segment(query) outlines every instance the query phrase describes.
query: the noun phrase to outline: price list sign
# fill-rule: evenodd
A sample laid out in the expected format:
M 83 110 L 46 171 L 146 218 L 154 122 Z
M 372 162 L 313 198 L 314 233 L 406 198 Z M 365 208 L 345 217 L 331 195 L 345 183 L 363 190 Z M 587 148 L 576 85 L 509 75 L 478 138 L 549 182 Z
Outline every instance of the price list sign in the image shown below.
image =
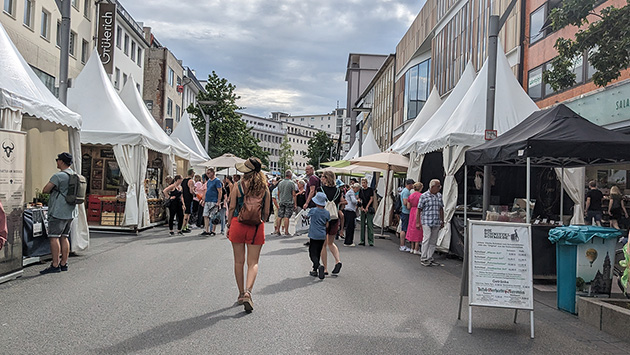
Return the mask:
M 531 228 L 529 224 L 479 221 L 470 221 L 469 280 L 469 305 L 474 306 L 485 306 L 529 310 L 533 310 L 533 287 L 531 241 Z

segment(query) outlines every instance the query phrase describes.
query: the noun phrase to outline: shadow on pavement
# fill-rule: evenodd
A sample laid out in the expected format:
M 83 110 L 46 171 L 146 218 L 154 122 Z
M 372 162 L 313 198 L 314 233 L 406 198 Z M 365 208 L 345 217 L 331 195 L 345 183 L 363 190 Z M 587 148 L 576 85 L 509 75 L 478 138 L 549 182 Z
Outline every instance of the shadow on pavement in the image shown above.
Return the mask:
M 306 252 L 304 247 L 298 247 L 296 248 L 290 248 L 280 249 L 268 252 L 262 255 L 266 256 L 281 255 L 285 256 L 288 255 L 293 255 Z
M 265 295 L 270 295 L 282 292 L 289 292 L 298 289 L 302 288 L 307 287 L 320 282 L 320 280 L 309 275 L 305 271 L 306 275 L 304 277 L 296 278 L 287 278 L 278 283 L 271 285 L 265 287 L 258 292 L 257 293 Z
M 241 312 L 231 315 L 219 315 L 234 308 L 234 306 L 230 306 L 206 314 L 191 318 L 165 323 L 155 327 L 112 346 L 103 348 L 95 349 L 95 353 L 114 354 L 126 354 L 132 352 L 136 352 L 166 344 L 182 339 L 197 331 L 211 327 L 223 320 L 243 318 L 247 313 Z

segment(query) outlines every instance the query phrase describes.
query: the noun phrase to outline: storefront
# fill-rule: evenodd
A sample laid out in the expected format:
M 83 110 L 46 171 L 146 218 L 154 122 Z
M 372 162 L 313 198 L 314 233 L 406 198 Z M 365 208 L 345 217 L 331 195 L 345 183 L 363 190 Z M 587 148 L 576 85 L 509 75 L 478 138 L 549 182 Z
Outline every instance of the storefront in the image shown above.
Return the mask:
M 630 79 L 621 82 L 609 85 L 608 86 L 565 102 L 564 104 L 583 117 L 600 126 L 613 130 L 628 132 L 630 131 Z

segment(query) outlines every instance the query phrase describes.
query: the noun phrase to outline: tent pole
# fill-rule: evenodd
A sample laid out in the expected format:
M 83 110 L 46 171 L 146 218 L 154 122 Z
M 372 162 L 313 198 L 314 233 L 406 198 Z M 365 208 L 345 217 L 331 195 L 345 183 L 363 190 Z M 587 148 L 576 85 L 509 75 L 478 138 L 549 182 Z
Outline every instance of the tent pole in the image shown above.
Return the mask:
M 464 254 L 462 271 L 460 287 L 460 292 L 458 314 L 457 320 L 461 320 L 461 313 L 463 302 L 463 298 L 467 293 L 466 287 L 468 280 L 467 276 L 468 270 L 468 254 L 467 217 L 467 195 L 468 185 L 467 183 L 468 171 L 466 163 L 464 166 L 464 230 Z
M 563 209 L 564 205 L 563 201 L 564 191 L 564 167 L 562 167 L 561 170 L 561 181 L 560 202 L 560 221 L 562 226 L 564 226 L 563 213 Z
M 531 162 L 530 157 L 527 157 L 527 161 L 526 184 L 527 184 L 526 191 L 526 201 L 527 199 L 526 208 L 526 223 L 531 223 L 530 211 L 530 207 L 531 181 Z
M 381 234 L 381 238 L 385 238 L 384 231 L 384 222 L 386 209 L 386 205 L 388 194 L 388 187 L 389 177 L 391 166 L 388 165 L 388 167 L 385 184 L 385 195 L 383 199 L 383 211 L 382 215 Z

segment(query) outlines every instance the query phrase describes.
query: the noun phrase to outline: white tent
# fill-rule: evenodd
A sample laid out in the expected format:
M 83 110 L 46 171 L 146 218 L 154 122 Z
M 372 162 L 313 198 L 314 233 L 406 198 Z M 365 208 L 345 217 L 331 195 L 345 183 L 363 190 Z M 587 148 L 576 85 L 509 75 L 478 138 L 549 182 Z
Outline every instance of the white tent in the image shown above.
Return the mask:
M 438 243 L 441 248 L 449 249 L 451 235 L 450 222 L 454 214 L 457 202 L 458 192 L 455 174 L 464 162 L 464 154 L 467 149 L 483 143 L 486 123 L 486 108 L 488 68 L 487 59 L 479 74 L 466 94 L 448 120 L 437 127 L 431 127 L 431 138 L 416 144 L 416 153 L 422 155 L 435 151 L 442 150 L 445 175 L 443 192 L 445 208 L 445 228 L 441 231 Z M 499 135 L 508 131 L 539 108 L 530 98 L 515 78 L 501 46 L 499 46 L 497 61 L 496 94 L 494 122 L 494 128 Z
M 436 87 L 434 86 L 426 102 L 412 123 L 404 133 L 392 144 L 388 150 L 391 150 L 403 154 L 407 154 L 407 148 L 415 143 L 412 139 L 441 106 L 443 102 Z
M 381 152 L 375 139 L 372 129 L 370 128 L 363 141 L 361 145 L 361 156 L 365 156 Z M 359 142 L 358 137 L 350 150 L 346 155 L 343 160 L 350 160 L 355 159 L 359 157 Z
M 175 140 L 168 136 L 153 117 L 144 103 L 136 87 L 136 83 L 132 76 L 127 81 L 120 93 L 120 98 L 129 110 L 138 120 L 152 135 L 170 146 L 171 150 L 169 156 L 171 165 L 175 164 L 175 156 L 191 161 L 192 164 L 204 159 L 188 147 L 179 140 Z
M 410 162 L 407 174 L 407 177 L 412 178 L 417 181 L 420 179 L 422 163 L 425 155 L 417 153 L 417 144 L 431 139 L 441 127 L 445 124 L 457 107 L 473 83 L 476 75 L 475 69 L 469 61 L 456 86 L 438 109 L 427 119 L 423 116 L 424 124 L 414 134 L 400 154 L 405 154 L 410 153 Z M 419 114 L 423 115 L 424 108 Z
M 94 50 L 83 70 L 74 82 L 74 86 L 68 91 L 68 106 L 83 116 L 83 124 L 81 134 L 81 144 L 91 144 L 112 145 L 115 157 L 125 181 L 128 185 L 126 196 L 125 213 L 123 225 L 141 228 L 149 225 L 149 213 L 147 199 L 144 186 L 148 161 L 148 149 L 169 155 L 171 148 L 168 142 L 163 142 L 146 129 L 127 108 L 118 95 L 104 70 L 97 52 Z
M 202 158 L 204 159 L 199 162 L 195 162 L 196 165 L 202 162 L 204 162 L 210 159 L 205 148 L 203 146 L 199 140 L 190 120 L 189 114 L 184 110 L 180 121 L 175 128 L 169 137 L 178 139 L 182 142 L 194 152 Z
M 27 174 L 25 184 L 25 193 L 27 200 L 32 199 L 35 188 L 41 188 L 57 170 L 53 162 L 57 154 L 63 151 L 70 151 L 74 157 L 73 170 L 81 172 L 81 152 L 79 134 L 82 122 L 81 116 L 64 106 L 45 86 L 26 62 L 8 36 L 3 26 L 0 23 L 0 67 L 2 71 L 0 78 L 0 128 L 10 130 L 23 131 L 27 133 Z M 89 245 L 89 235 L 85 206 L 80 204 L 78 217 L 71 227 L 72 239 L 72 250 L 77 251 L 85 250 Z

